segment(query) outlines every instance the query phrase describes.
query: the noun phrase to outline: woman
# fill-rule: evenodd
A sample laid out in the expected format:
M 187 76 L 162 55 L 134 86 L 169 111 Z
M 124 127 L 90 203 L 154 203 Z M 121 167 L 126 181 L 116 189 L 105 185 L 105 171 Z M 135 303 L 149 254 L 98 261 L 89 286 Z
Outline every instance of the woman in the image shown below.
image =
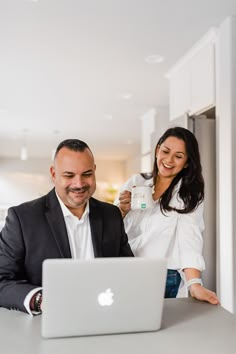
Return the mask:
M 184 296 L 188 296 L 188 289 L 191 295 L 197 299 L 206 301 L 217 305 L 219 301 L 215 293 L 205 288 L 202 284 L 200 272 L 206 268 L 202 255 L 202 232 L 204 228 L 203 213 L 204 185 L 198 145 L 196 138 L 189 130 L 181 127 L 175 127 L 167 130 L 159 140 L 155 149 L 154 164 L 151 179 L 141 174 L 135 175 L 123 185 L 117 203 L 124 218 L 125 228 L 129 238 L 129 242 L 135 256 L 150 257 L 166 257 L 168 261 L 168 270 L 165 297 Z M 152 185 L 153 193 L 154 207 L 146 210 L 131 210 L 131 187 L 144 185 Z

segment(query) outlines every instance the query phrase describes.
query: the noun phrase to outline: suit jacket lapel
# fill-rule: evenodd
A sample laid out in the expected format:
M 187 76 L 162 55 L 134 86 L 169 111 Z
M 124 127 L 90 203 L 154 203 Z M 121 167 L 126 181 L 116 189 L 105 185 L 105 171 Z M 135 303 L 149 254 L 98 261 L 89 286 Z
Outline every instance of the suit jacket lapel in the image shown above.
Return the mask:
M 46 197 L 46 217 L 48 221 L 49 224 L 62 258 L 71 258 L 71 254 L 68 236 L 64 219 L 61 208 L 55 193 L 55 189 L 53 189 Z
M 95 257 L 101 257 L 103 256 L 102 247 L 102 243 L 103 225 L 103 221 L 102 223 L 103 217 L 100 208 L 99 209 L 96 203 L 96 199 L 90 198 L 89 205 L 89 216 L 91 231 L 92 240 L 94 252 Z

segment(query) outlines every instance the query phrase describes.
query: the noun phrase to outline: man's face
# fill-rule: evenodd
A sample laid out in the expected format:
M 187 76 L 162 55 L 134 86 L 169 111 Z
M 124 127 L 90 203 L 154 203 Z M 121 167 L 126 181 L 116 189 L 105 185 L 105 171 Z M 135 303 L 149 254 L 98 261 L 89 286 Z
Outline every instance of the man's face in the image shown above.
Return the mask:
M 54 166 L 52 166 L 50 170 L 55 189 L 60 198 L 67 207 L 71 210 L 78 208 L 83 210 L 87 202 L 95 191 L 96 187 L 95 171 L 96 167 L 93 156 L 90 150 L 86 149 L 82 152 L 73 151 L 65 147 L 63 147 L 56 156 Z

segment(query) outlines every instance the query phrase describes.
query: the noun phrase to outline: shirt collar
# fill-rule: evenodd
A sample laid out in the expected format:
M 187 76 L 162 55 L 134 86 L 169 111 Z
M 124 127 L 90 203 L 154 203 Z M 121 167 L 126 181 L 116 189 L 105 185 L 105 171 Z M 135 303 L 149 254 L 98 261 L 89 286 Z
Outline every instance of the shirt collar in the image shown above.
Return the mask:
M 72 213 L 71 212 L 62 201 L 56 191 L 55 192 L 57 197 L 62 210 L 62 211 L 64 218 L 68 217 L 72 217 L 77 219 L 78 221 L 78 218 Z M 79 220 L 83 220 L 89 213 L 89 202 L 87 202 L 86 205 L 84 212 L 81 219 Z

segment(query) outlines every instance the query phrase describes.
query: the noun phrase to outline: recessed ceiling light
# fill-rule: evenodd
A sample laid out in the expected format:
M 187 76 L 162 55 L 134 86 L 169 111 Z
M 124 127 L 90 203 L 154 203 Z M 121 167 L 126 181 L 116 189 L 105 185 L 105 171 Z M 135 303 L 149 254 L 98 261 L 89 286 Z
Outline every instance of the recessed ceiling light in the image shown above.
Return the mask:
M 133 95 L 131 93 L 127 92 L 125 94 L 124 92 L 121 96 L 122 99 L 126 100 L 130 100 L 131 99 Z
M 164 61 L 164 57 L 160 55 L 156 54 L 152 55 L 150 55 L 145 58 L 145 61 L 149 64 L 156 64 L 160 63 Z
M 61 133 L 60 130 L 56 129 L 54 131 L 53 129 L 53 134 L 56 136 L 60 134 Z
M 114 117 L 110 114 L 105 114 L 104 116 L 105 120 L 112 120 L 113 118 Z

